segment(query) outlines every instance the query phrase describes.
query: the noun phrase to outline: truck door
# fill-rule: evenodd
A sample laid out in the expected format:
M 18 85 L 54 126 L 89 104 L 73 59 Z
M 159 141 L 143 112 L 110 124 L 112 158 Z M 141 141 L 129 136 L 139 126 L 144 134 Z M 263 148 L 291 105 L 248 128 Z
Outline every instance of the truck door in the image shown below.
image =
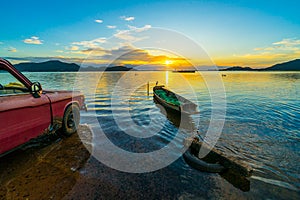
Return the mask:
M 43 94 L 38 98 L 33 97 L 30 93 L 28 89 L 21 83 L 16 80 L 11 74 L 4 70 L 0 70 L 0 154 L 10 150 L 26 142 L 42 133 L 48 127 L 51 122 L 51 116 L 50 103 L 47 97 Z

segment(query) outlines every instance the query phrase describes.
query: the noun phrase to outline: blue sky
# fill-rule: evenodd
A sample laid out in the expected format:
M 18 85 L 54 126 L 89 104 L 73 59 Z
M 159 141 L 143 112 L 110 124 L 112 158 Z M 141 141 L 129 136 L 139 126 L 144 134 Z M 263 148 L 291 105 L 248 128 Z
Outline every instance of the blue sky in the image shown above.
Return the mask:
M 45 2 L 29 0 L 27 1 L 8 1 L 2 2 L 1 19 L 2 30 L 0 34 L 0 56 L 10 59 L 14 63 L 24 61 L 40 61 L 50 59 L 58 59 L 77 62 L 87 57 L 87 50 L 101 49 L 101 54 L 97 57 L 105 62 L 105 58 L 113 52 L 123 52 L 129 45 L 131 49 L 138 49 L 134 41 L 122 36 L 123 43 L 107 45 L 107 41 L 113 37 L 119 36 L 126 31 L 131 31 L 135 32 L 144 31 L 151 27 L 157 27 L 174 31 L 185 35 L 205 49 L 215 64 L 224 66 L 239 65 L 257 67 L 266 66 L 300 57 L 300 19 L 298 10 L 300 5 L 297 1 L 194 1 L 90 1 L 49 1 Z M 175 55 L 167 55 L 161 52 L 162 64 L 168 63 L 163 60 L 172 60 Z M 145 50 L 144 54 L 138 55 L 147 55 L 149 59 L 158 60 L 151 52 Z M 97 64 L 94 57 L 91 62 Z M 192 51 L 190 58 L 195 57 Z M 208 63 L 199 63 L 199 65 Z

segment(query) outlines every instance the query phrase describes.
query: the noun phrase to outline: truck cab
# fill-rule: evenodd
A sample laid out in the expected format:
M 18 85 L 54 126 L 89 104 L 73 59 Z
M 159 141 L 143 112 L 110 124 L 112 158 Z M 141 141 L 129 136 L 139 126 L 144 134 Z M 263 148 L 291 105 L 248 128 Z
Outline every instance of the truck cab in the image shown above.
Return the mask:
M 51 90 L 44 91 L 40 83 L 36 82 L 32 83 L 29 79 L 20 72 L 10 63 L 4 59 L 0 59 L 0 155 L 8 152 L 49 130 L 54 131 L 61 129 L 66 135 L 70 135 L 77 131 L 77 129 L 80 119 L 80 110 L 85 109 L 84 98 L 83 94 L 79 92 Z

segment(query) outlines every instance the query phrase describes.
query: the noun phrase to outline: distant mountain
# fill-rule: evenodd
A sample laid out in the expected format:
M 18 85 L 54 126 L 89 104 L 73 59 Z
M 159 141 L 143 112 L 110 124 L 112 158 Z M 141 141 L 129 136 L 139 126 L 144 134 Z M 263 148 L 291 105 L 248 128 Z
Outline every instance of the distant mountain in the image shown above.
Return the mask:
M 224 69 L 220 69 L 220 71 L 251 71 L 256 70 L 249 67 L 233 66 L 235 67 L 231 67 Z
M 222 71 L 300 71 L 300 59 L 295 59 L 297 60 L 294 60 L 278 64 L 276 64 L 270 67 L 259 69 L 255 69 L 248 67 L 243 67 L 237 66 L 231 67 L 224 69 L 219 70 Z
M 50 60 L 52 61 L 48 61 L 39 63 L 31 63 L 33 62 L 26 63 L 22 63 L 14 65 L 18 70 L 28 72 L 69 72 L 78 71 L 80 67 L 80 66 L 74 63 L 66 63 L 56 60 Z
M 98 68 L 91 66 L 87 66 L 89 67 L 83 67 L 79 70 L 82 71 L 92 71 L 90 72 L 95 71 L 103 71 L 106 69 L 103 67 L 96 67 Z
M 21 63 L 14 65 L 19 71 L 26 72 L 74 72 L 79 71 L 79 69 L 82 71 L 127 71 L 132 70 L 134 69 L 123 66 L 103 67 L 95 67 L 91 66 L 84 68 L 80 68 L 80 66 L 74 63 L 67 63 L 56 60 L 45 61 L 47 62 L 35 63 L 31 62 L 25 63 Z
M 295 59 L 297 60 L 294 60 L 278 64 L 276 64 L 270 67 L 264 69 L 264 71 L 300 71 L 300 59 Z
M 104 70 L 107 71 L 128 71 L 132 70 L 132 68 L 128 68 L 124 66 L 114 66 L 112 67 L 108 67 Z
M 81 71 L 128 71 L 132 70 L 136 71 L 132 68 L 126 67 L 125 66 L 121 66 L 105 67 L 99 67 L 87 66 L 89 67 L 81 68 Z

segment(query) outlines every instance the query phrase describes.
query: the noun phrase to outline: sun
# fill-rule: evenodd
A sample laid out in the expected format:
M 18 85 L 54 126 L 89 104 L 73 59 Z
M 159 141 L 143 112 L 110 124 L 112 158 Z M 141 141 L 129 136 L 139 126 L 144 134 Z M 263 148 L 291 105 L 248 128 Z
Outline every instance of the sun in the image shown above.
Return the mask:
M 173 61 L 171 60 L 166 60 L 165 63 L 167 65 L 169 65 L 173 63 Z

